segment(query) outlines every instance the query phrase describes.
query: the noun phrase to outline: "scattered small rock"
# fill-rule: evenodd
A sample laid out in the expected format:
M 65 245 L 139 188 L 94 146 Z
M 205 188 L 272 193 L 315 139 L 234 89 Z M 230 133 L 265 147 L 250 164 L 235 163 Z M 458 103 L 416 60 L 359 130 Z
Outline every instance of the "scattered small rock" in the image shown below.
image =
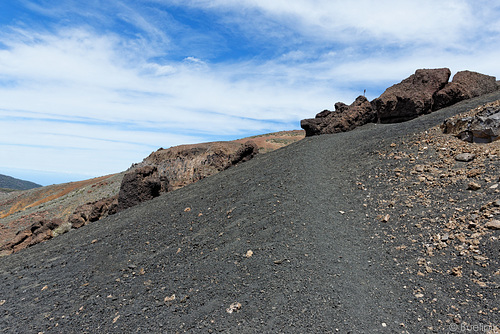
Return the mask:
M 468 185 L 467 190 L 471 190 L 475 191 L 481 189 L 481 185 L 475 182 L 470 182 Z
M 230 313 L 237 312 L 241 309 L 242 306 L 241 303 L 237 302 L 233 303 L 232 303 L 229 308 L 226 309 L 226 312 L 232 314 Z
M 487 222 L 485 225 L 486 228 L 497 230 L 500 230 L 500 220 L 494 220 Z
M 253 251 L 251 250 L 249 250 L 247 251 L 245 256 L 248 258 L 252 257 L 253 253 Z
M 456 155 L 455 158 L 456 161 L 465 162 L 469 162 L 475 159 L 476 156 L 474 154 L 470 153 L 463 153 Z
M 381 222 L 385 222 L 385 223 L 389 221 L 390 217 L 390 216 L 391 215 L 387 214 L 385 215 L 381 218 Z
M 164 298 L 164 302 L 168 302 L 173 301 L 176 299 L 176 295 L 174 294 L 170 295 L 172 296 L 168 296 Z
M 460 267 L 453 267 L 451 271 L 451 273 L 453 276 L 462 277 L 462 266 L 458 266 Z

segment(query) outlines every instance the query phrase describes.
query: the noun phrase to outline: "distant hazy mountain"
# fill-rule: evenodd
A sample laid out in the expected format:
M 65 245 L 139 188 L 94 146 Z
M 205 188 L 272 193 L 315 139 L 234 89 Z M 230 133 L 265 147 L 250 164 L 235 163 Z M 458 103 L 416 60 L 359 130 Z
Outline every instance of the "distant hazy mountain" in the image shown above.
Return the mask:
M 41 185 L 28 181 L 18 179 L 8 176 L 0 174 L 0 188 L 3 188 L 19 190 L 27 190 L 29 189 L 41 187 Z

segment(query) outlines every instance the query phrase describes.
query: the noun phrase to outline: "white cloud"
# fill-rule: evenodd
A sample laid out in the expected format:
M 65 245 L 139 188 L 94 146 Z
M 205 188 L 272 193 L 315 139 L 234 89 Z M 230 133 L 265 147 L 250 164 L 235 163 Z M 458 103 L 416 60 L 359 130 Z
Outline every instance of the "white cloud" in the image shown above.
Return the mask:
M 309 38 L 326 41 L 339 41 L 347 43 L 352 43 L 358 40 L 382 39 L 387 40 L 391 39 L 393 43 L 417 42 L 426 43 L 445 43 L 449 45 L 456 43 L 471 26 L 472 10 L 476 5 L 476 1 L 454 0 L 445 0 L 437 2 L 433 0 L 413 1 L 407 0 L 383 0 L 379 1 L 363 0 L 352 1 L 308 0 L 245 0 L 236 2 L 225 0 L 194 0 L 189 2 L 192 6 L 206 8 L 211 10 L 220 9 L 230 10 L 240 24 L 250 25 L 255 22 L 254 28 L 260 32 L 261 28 L 278 27 L 269 21 L 278 23 L 285 29 L 293 30 Z M 248 17 L 245 10 L 252 9 L 261 13 L 266 17 Z M 267 20 L 268 24 L 261 24 Z
M 0 140 L 3 160 L 0 167 L 29 166 L 51 171 L 61 169 L 97 175 L 119 171 L 146 156 L 156 147 L 198 142 L 219 137 L 245 135 L 297 127 L 301 115 L 308 113 L 312 100 L 321 101 L 313 86 L 303 92 L 301 87 L 294 87 L 284 82 L 274 82 L 273 75 L 253 73 L 254 80 L 247 80 L 246 72 L 251 72 L 254 66 L 250 64 L 242 67 L 238 65 L 220 66 L 211 65 L 195 57 L 189 57 L 176 63 L 160 64 L 144 58 L 138 63 L 131 61 L 116 35 L 98 35 L 83 29 L 71 29 L 55 35 L 23 31 L 29 42 L 16 40 L 15 35 L 3 36 L 2 42 L 9 47 L 0 51 L 0 81 L 9 84 L 0 84 L 0 116 L 1 122 Z M 70 159 L 64 159 L 72 149 L 75 155 Z M 290 99 L 290 88 L 296 93 Z M 263 67 L 258 71 L 268 71 Z

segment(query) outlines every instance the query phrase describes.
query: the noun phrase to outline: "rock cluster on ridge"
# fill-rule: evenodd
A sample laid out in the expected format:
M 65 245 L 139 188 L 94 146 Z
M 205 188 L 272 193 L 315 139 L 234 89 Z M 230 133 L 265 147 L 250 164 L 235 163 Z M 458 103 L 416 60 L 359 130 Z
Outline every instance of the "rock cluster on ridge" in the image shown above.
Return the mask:
M 448 68 L 440 69 L 420 69 L 408 78 L 397 84 L 390 87 L 379 97 L 372 102 L 377 112 L 378 121 L 382 123 L 395 123 L 409 120 L 432 111 L 434 94 L 444 88 L 451 74 Z
M 24 230 L 18 231 L 15 237 L 9 242 L 1 247 L 2 252 L 9 253 L 17 251 L 41 242 L 49 239 L 53 237 L 53 231 L 63 224 L 63 220 L 59 219 L 47 220 L 43 219 L 39 219 L 34 223 L 29 228 Z
M 376 114 L 370 102 L 364 96 L 360 96 L 349 106 L 348 106 L 341 102 L 335 104 L 335 111 L 324 110 L 324 111 L 316 115 L 316 118 L 303 120 L 301 123 L 301 127 L 306 131 L 306 136 L 318 135 L 324 133 L 332 133 L 349 131 L 360 125 L 376 121 Z
M 461 71 L 454 76 L 452 82 L 446 84 L 444 88 L 435 93 L 433 97 L 434 102 L 433 106 L 433 110 L 437 110 L 461 101 L 467 99 L 473 98 L 485 94 L 492 92 L 498 89 L 497 85 L 496 78 L 491 76 L 481 74 L 476 72 L 466 71 Z
M 448 82 L 451 72 L 447 67 L 438 69 L 419 69 L 412 75 L 401 82 L 390 87 L 379 97 L 370 102 L 363 96 L 358 97 L 354 103 L 348 106 L 340 102 L 335 104 L 335 112 L 326 110 L 320 113 L 313 119 L 305 119 L 301 121 L 301 126 L 306 132 L 306 136 L 335 133 L 349 131 L 357 127 L 371 122 L 388 123 L 394 123 L 406 121 L 451 105 L 460 101 L 496 91 L 499 87 L 495 77 L 469 71 L 462 71 L 457 73 L 451 82 Z

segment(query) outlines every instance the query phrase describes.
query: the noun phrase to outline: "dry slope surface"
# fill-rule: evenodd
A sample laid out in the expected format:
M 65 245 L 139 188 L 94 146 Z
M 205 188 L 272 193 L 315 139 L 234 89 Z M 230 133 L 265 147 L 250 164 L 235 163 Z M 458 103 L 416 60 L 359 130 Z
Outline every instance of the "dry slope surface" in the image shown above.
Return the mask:
M 124 172 L 117 174 L 76 182 L 48 186 L 26 191 L 7 192 L 0 190 L 0 249 L 14 239 L 19 231 L 33 228 L 33 224 L 41 219 L 46 220 L 61 219 L 66 222 L 79 206 L 109 198 L 118 195 Z M 201 154 L 198 158 L 196 154 L 187 158 L 183 155 L 191 149 L 195 152 L 209 150 L 227 152 L 232 150 L 236 151 L 241 145 L 248 141 L 254 142 L 259 148 L 259 153 L 266 153 L 288 145 L 303 138 L 306 134 L 301 130 L 272 133 L 226 142 L 205 143 L 179 146 L 154 152 L 139 165 L 151 163 L 169 171 L 168 175 L 170 188 L 177 189 L 217 172 L 217 169 L 206 164 L 206 157 Z M 7 250 L 0 250 L 0 257 L 12 253 L 12 248 Z
M 453 218 L 455 208 L 472 211 L 496 199 L 497 193 L 486 191 L 468 202 L 469 191 L 458 192 L 463 185 L 457 180 L 452 206 L 445 203 L 446 193 L 429 191 L 425 194 L 430 203 L 415 200 L 413 209 L 405 205 L 409 193 L 395 191 L 414 184 L 410 154 L 415 154 L 427 165 L 440 160 L 439 156 L 416 145 L 421 132 L 441 123 L 445 118 L 488 101 L 500 99 L 500 94 L 490 94 L 408 122 L 391 125 L 368 125 L 347 133 L 311 137 L 150 201 L 5 258 L 0 261 L 0 327 L 6 332 L 84 333 L 163 332 L 314 333 L 446 333 L 464 326 L 482 326 L 488 330 L 500 324 L 498 305 L 498 276 L 491 274 L 498 266 L 498 232 L 487 231 L 478 247 L 486 267 L 477 268 L 487 285 L 478 284 L 467 277 L 474 258 L 461 258 L 463 277 L 445 272 L 454 244 L 440 249 L 428 237 L 441 232 L 442 226 L 427 228 L 435 216 Z M 429 179 L 424 167 L 421 191 L 426 191 Z M 473 239 L 469 231 L 463 231 L 466 239 Z M 434 248 L 434 258 L 427 252 L 429 248 Z

